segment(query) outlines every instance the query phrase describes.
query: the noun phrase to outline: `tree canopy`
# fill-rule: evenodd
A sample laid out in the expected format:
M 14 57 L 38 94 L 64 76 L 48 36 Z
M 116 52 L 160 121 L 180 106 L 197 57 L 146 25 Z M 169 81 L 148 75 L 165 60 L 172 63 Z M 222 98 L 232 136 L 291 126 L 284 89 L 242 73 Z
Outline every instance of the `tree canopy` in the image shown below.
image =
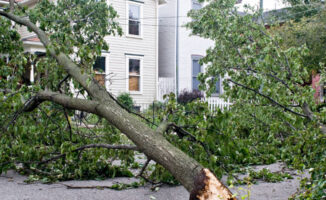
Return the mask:
M 219 178 L 226 173 L 230 174 L 229 183 L 233 180 L 232 173 L 242 171 L 241 167 L 256 164 L 269 164 L 280 160 L 295 168 L 304 170 L 310 168 L 312 178 L 303 182 L 305 190 L 296 197 L 300 199 L 323 199 L 325 187 L 324 175 L 326 170 L 325 141 L 325 110 L 314 96 L 316 91 L 311 87 L 311 77 L 314 70 L 323 78 L 325 74 L 323 47 L 324 36 L 316 37 L 314 32 L 323 33 L 324 18 L 323 14 L 309 18 L 303 18 L 300 23 L 286 24 L 280 27 L 272 23 L 272 29 L 267 30 L 259 12 L 244 15 L 240 15 L 234 6 L 236 0 L 209 1 L 207 6 L 200 10 L 190 12 L 193 21 L 188 24 L 194 34 L 214 41 L 214 46 L 207 50 L 207 56 L 200 61 L 207 66 L 205 73 L 199 76 L 202 83 L 201 87 L 209 96 L 214 90 L 215 82 L 212 77 L 224 76 L 224 97 L 230 99 L 234 104 L 230 110 L 219 110 L 212 112 L 207 103 L 196 101 L 185 104 L 178 104 L 173 93 L 168 97 L 168 101 L 160 108 L 156 118 L 152 121 L 127 109 L 120 108 L 122 105 L 93 79 L 91 67 L 102 50 L 109 47 L 104 38 L 107 35 L 121 35 L 121 29 L 115 19 L 117 15 L 116 11 L 104 1 L 86 0 L 60 0 L 55 4 L 48 1 L 40 1 L 33 10 L 14 5 L 14 12 L 8 7 L 0 11 L 0 38 L 0 54 L 4 56 L 0 61 L 0 102 L 2 132 L 0 136 L 0 171 L 15 169 L 31 174 L 30 180 L 42 180 L 46 182 L 58 180 L 115 177 L 113 176 L 133 176 L 128 169 L 137 166 L 134 162 L 134 151 L 143 152 L 149 160 L 155 160 L 157 164 L 150 178 L 170 183 L 179 182 L 185 186 L 195 200 L 197 194 L 203 194 L 203 188 L 193 187 L 200 177 L 207 176 L 208 168 Z M 14 26 L 25 25 L 38 36 L 46 49 L 45 56 L 38 56 L 25 52 L 19 35 L 11 21 L 17 22 Z M 93 128 L 75 126 L 76 110 L 92 113 L 87 119 L 100 126 Z M 31 63 L 36 67 L 36 72 L 41 78 L 31 85 L 24 77 Z M 88 94 L 82 99 L 76 98 L 69 86 L 72 82 L 78 94 Z M 222 189 L 221 193 L 227 199 L 233 195 L 217 180 Z M 119 167 L 111 165 L 117 158 L 123 164 Z M 129 98 L 123 97 L 130 103 Z
M 194 11 L 189 14 L 195 19 L 187 25 L 194 34 L 214 41 L 215 45 L 207 50 L 207 55 L 200 61 L 207 66 L 205 72 L 199 76 L 202 83 L 201 88 L 207 90 L 208 96 L 214 89 L 214 82 L 212 78 L 220 75 L 225 78 L 224 83 L 225 97 L 234 102 L 233 115 L 240 115 L 239 119 L 250 118 L 255 125 L 249 130 L 250 134 L 257 134 L 257 132 L 268 132 L 269 137 L 279 137 L 281 143 L 291 146 L 293 155 L 299 155 L 290 162 L 298 167 L 313 166 L 319 168 L 313 174 L 316 183 L 323 178 L 321 174 L 325 171 L 325 157 L 325 149 L 319 146 L 325 146 L 325 109 L 319 107 L 319 98 L 314 98 L 315 90 L 311 85 L 312 69 L 322 77 L 320 84 L 324 81 L 325 73 L 325 56 L 321 46 L 324 36 L 324 27 L 323 14 L 306 19 L 299 24 L 284 25 L 282 28 L 277 20 L 275 24 L 268 24 L 273 27 L 269 31 L 263 21 L 260 11 L 253 14 L 240 15 L 234 5 L 235 1 L 231 0 L 223 1 L 210 1 L 209 5 L 198 11 Z M 313 192 L 303 198 L 317 199 L 322 197 L 322 193 L 325 183 L 312 185 Z M 237 126 L 250 127 L 247 120 L 237 120 Z M 314 155 L 308 155 L 313 151 Z M 317 156 L 319 161 L 315 162 Z

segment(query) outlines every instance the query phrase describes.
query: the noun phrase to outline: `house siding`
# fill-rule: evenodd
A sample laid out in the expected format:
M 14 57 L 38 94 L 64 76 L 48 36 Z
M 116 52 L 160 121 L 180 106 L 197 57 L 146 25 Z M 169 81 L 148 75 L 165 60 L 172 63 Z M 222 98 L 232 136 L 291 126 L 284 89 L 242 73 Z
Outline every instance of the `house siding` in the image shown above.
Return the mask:
M 142 31 L 142 38 L 129 37 L 127 34 L 127 6 L 128 2 L 135 3 L 132 1 L 111 0 L 107 3 L 111 4 L 118 13 L 119 17 L 117 20 L 120 24 L 123 30 L 123 34 L 121 37 L 117 36 L 109 36 L 105 38 L 109 44 L 109 54 L 108 58 L 109 60 L 108 73 L 112 73 L 111 83 L 107 81 L 107 88 L 116 96 L 124 92 L 128 92 L 127 87 L 128 81 L 126 77 L 128 75 L 126 59 L 128 54 L 142 55 L 141 56 L 143 60 L 142 70 L 142 94 L 131 94 L 132 97 L 137 104 L 148 104 L 156 100 L 157 86 L 157 82 L 158 82 L 156 74 L 158 73 L 157 60 L 157 48 L 158 35 L 157 33 L 158 29 L 157 18 L 158 14 L 157 7 L 157 2 L 153 0 L 146 0 L 141 3 L 143 7 Z
M 180 20 L 179 35 L 180 33 L 179 42 L 179 92 L 184 91 L 182 90 L 187 90 L 192 91 L 192 56 L 198 56 L 202 57 L 206 56 L 206 50 L 214 45 L 214 42 L 197 36 L 190 36 L 191 31 L 183 26 L 192 20 L 189 18 L 181 17 Z M 182 6 L 180 10 L 180 16 L 187 16 L 187 14 L 192 8 L 192 0 L 182 0 Z M 204 65 L 203 71 L 205 67 Z
M 177 1 L 173 0 L 168 2 L 169 3 L 159 6 L 159 19 L 160 17 L 159 24 L 159 77 L 175 77 L 176 70 L 175 65 L 176 67 L 176 20 L 175 16 L 177 16 Z

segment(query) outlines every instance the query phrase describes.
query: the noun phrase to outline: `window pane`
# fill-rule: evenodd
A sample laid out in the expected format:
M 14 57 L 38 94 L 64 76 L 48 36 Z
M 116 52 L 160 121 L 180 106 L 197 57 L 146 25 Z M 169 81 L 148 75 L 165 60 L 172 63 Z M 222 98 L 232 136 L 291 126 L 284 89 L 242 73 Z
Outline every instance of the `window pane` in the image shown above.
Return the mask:
M 197 90 L 199 89 L 198 87 L 200 82 L 198 81 L 197 77 L 198 75 L 201 71 L 201 67 L 199 61 L 199 59 L 193 59 L 192 70 L 192 78 L 193 76 L 192 80 L 193 78 L 192 83 L 192 88 L 193 90 Z
M 129 34 L 136 35 L 140 35 L 140 6 L 136 5 L 129 5 Z
M 198 90 L 199 88 L 199 83 L 200 83 L 196 77 L 193 77 L 193 82 L 192 80 L 193 86 L 192 85 L 193 89 L 194 90 Z
M 140 77 L 134 76 L 129 76 L 129 91 L 140 91 Z
M 139 20 L 140 16 L 140 6 L 136 5 L 129 5 L 129 19 Z
M 201 71 L 201 67 L 199 63 L 199 60 L 193 60 L 193 77 L 197 76 Z
M 215 93 L 220 94 L 220 79 L 218 78 L 214 79 L 217 80 L 216 83 L 215 88 L 216 86 L 216 90 Z
M 134 35 L 140 35 L 140 23 L 139 21 L 129 20 L 129 34 Z
M 101 73 L 105 72 L 105 70 L 106 58 L 104 57 L 99 57 L 95 62 L 94 66 L 93 64 L 93 69 L 95 72 L 99 72 Z
M 140 60 L 136 59 L 129 59 L 129 91 L 140 91 Z
M 140 60 L 134 59 L 129 59 L 129 75 L 140 75 Z

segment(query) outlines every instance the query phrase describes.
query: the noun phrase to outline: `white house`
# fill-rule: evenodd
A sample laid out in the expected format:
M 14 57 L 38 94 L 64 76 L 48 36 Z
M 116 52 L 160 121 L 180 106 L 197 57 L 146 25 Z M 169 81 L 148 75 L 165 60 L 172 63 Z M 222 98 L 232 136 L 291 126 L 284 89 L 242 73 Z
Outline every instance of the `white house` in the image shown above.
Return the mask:
M 160 83 L 159 87 L 161 100 L 164 93 L 175 92 L 178 94 L 184 90 L 192 91 L 198 89 L 199 82 L 196 78 L 199 72 L 203 72 L 205 67 L 199 65 L 199 60 L 206 55 L 206 50 L 211 46 L 215 44 L 212 41 L 195 36 L 190 36 L 191 31 L 183 26 L 192 20 L 186 14 L 193 9 L 201 9 L 204 5 L 196 0 L 167 0 L 167 3 L 159 7 L 159 26 L 159 71 Z M 267 11 L 284 7 L 282 0 L 239 0 L 237 5 L 240 11 L 243 11 L 243 6 L 246 4 L 260 8 L 259 6 L 263 6 L 264 11 Z M 217 97 L 223 92 L 220 79 L 216 84 L 216 93 L 211 96 L 213 97 L 207 100 L 217 102 L 223 105 L 223 101 Z M 166 85 L 170 85 L 168 89 L 166 89 Z
M 107 0 L 108 4 L 111 4 L 118 13 L 119 17 L 117 20 L 120 24 L 123 30 L 123 36 L 108 36 L 106 39 L 110 46 L 109 52 L 103 52 L 101 57 L 97 61 L 94 66 L 94 71 L 103 71 L 101 73 L 96 74 L 96 78 L 105 85 L 108 91 L 110 91 L 116 96 L 122 93 L 126 92 L 130 93 L 136 104 L 142 109 L 150 104 L 157 99 L 158 71 L 158 5 L 164 3 L 164 0 Z M 19 28 L 24 44 L 25 50 L 33 53 L 46 52 L 37 37 L 32 33 L 28 32 L 25 27 Z M 36 0 L 21 0 L 21 3 L 31 6 L 35 5 Z M 31 69 L 31 80 L 34 80 L 33 69 Z M 8 0 L 0 0 L 0 3 L 7 4 Z

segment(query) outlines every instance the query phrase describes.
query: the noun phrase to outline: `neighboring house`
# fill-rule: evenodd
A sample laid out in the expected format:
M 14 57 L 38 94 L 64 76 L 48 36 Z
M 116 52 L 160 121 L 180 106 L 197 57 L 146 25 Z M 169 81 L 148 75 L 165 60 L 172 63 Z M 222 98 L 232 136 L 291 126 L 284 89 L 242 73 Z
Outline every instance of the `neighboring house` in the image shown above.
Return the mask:
M 199 65 L 199 60 L 206 55 L 206 50 L 210 47 L 214 45 L 213 41 L 201 38 L 197 36 L 190 36 L 191 32 L 184 25 L 191 21 L 191 18 L 187 17 L 188 12 L 193 9 L 201 9 L 204 5 L 196 0 L 167 0 L 166 4 L 160 6 L 159 11 L 160 20 L 159 21 L 159 75 L 160 79 L 159 92 L 159 99 L 162 100 L 162 96 L 167 93 L 172 92 L 179 94 L 184 90 L 192 91 L 198 89 L 199 82 L 197 78 L 198 74 L 205 71 L 205 66 Z M 280 0 L 270 0 L 266 1 L 258 0 L 239 0 L 237 6 L 239 7 L 239 11 L 243 11 L 243 6 L 246 4 L 259 7 L 261 5 L 266 5 L 262 8 L 265 10 L 271 10 L 276 8 L 280 8 Z M 214 103 L 223 104 L 223 105 L 217 105 L 221 107 L 225 104 L 228 107 L 228 103 L 224 102 L 218 96 L 223 93 L 223 88 L 221 84 L 222 77 L 216 77 L 216 91 L 208 101 Z M 169 89 L 166 89 L 166 85 L 168 85 Z M 170 86 L 174 84 L 174 88 Z
M 117 20 L 122 28 L 124 33 L 122 37 L 116 36 L 108 36 L 106 39 L 110 47 L 109 52 L 103 52 L 101 57 L 97 60 L 93 68 L 96 73 L 95 78 L 107 88 L 107 90 L 117 96 L 122 93 L 126 92 L 130 93 L 137 106 L 143 109 L 157 99 L 158 69 L 158 5 L 164 3 L 164 0 L 108 0 L 108 3 L 112 5 L 118 13 L 119 17 Z M 29 33 L 25 27 L 19 28 L 24 44 L 25 50 L 32 53 L 36 53 L 45 52 L 44 48 L 34 33 Z M 38 0 L 22 0 L 21 3 L 26 2 L 26 5 L 33 6 Z M 8 0 L 4 1 L 0 0 L 0 3 L 7 4 Z M 33 66 L 31 72 L 33 75 Z M 31 76 L 32 81 L 35 78 Z

